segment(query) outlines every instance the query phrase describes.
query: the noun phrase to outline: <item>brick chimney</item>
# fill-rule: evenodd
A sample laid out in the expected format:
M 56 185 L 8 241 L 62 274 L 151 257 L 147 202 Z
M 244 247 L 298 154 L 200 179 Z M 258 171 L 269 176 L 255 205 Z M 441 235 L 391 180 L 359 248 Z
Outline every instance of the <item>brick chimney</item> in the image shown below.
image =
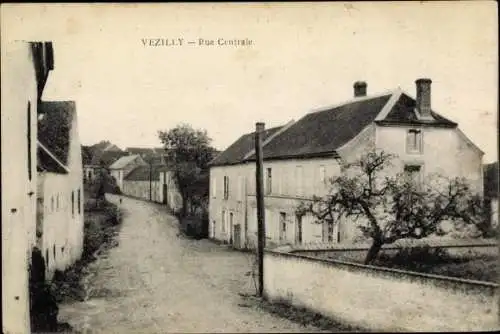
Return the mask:
M 426 78 L 416 79 L 416 108 L 420 114 L 421 117 L 425 119 L 432 119 L 431 110 L 431 83 L 432 83 L 431 79 Z
M 359 97 L 366 96 L 367 90 L 367 83 L 363 81 L 358 81 L 354 83 L 354 97 Z

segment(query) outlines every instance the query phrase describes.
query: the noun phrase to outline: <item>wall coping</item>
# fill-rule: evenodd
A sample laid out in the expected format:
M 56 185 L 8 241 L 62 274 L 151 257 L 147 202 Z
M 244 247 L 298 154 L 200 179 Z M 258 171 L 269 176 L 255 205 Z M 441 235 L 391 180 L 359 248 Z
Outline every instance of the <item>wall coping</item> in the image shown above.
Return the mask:
M 296 254 L 265 249 L 264 254 L 266 254 L 278 257 L 291 257 L 325 264 L 331 266 L 341 266 L 364 270 L 369 269 L 367 270 L 383 273 L 396 274 L 419 278 L 434 280 L 445 282 L 449 282 L 472 286 L 499 290 L 500 285 L 490 282 L 481 281 L 458 278 L 432 274 L 414 272 L 398 269 L 381 267 L 356 263 L 352 262 L 329 259 L 323 259 L 310 256 Z
M 425 240 L 421 239 L 419 240 L 403 240 L 390 244 L 384 244 L 382 247 L 383 250 L 395 250 L 407 247 L 412 247 L 427 246 L 433 248 L 454 248 L 477 247 L 498 247 L 499 245 L 497 241 L 485 239 L 476 240 L 466 239 L 461 239 Z M 295 253 L 315 251 L 360 251 L 367 250 L 371 247 L 368 243 L 352 244 L 335 244 L 319 243 L 315 244 L 293 245 L 292 244 L 290 252 Z

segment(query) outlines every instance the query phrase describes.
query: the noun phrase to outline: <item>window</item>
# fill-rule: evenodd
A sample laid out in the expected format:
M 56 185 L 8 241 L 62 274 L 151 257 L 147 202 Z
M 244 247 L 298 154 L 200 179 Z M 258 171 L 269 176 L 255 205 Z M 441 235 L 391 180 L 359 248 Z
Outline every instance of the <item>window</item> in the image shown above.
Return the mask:
M 31 104 L 28 100 L 27 111 L 27 160 L 28 178 L 31 182 L 32 178 L 32 161 L 31 142 L 32 138 L 31 127 Z
M 407 152 L 410 153 L 422 153 L 422 134 L 421 130 L 417 129 L 409 129 L 407 133 Z
M 319 169 L 320 182 L 321 184 L 325 184 L 327 183 L 326 170 L 325 166 L 320 166 Z
M 302 174 L 302 166 L 297 166 L 296 169 L 296 173 L 295 177 L 297 186 L 297 195 L 299 195 L 299 196 L 303 194 Z
M 213 220 L 212 225 L 212 237 L 215 238 L 216 236 L 216 222 L 217 221 Z
M 216 196 L 216 178 L 213 178 L 212 181 L 212 195 L 214 199 Z
M 328 241 L 329 242 L 333 242 L 334 240 L 334 225 L 333 221 L 328 221 L 327 225 Z
M 302 242 L 302 215 L 296 215 L 296 243 L 301 244 Z
M 74 218 L 75 209 L 74 211 L 75 207 L 74 209 L 75 200 L 74 191 L 72 191 L 71 196 L 72 211 L 72 215 Z
M 271 168 L 267 168 L 266 181 L 266 194 L 271 194 L 272 192 L 272 170 Z
M 229 197 L 229 178 L 228 176 L 224 176 L 224 198 L 226 201 Z
M 404 170 L 405 177 L 408 179 L 406 180 L 412 182 L 416 185 L 420 185 L 422 181 L 421 165 L 405 165 Z
M 81 191 L 82 190 L 78 189 L 78 213 L 81 214 Z
M 59 194 L 57 194 L 56 197 L 56 210 L 59 210 L 60 206 L 59 199 Z
M 225 229 L 226 219 L 225 220 L 226 211 L 224 210 L 222 210 L 222 215 L 221 219 L 222 218 L 221 230 L 224 234 L 225 233 Z
M 280 212 L 280 229 L 279 240 L 281 241 L 285 241 L 286 239 L 286 218 L 286 213 L 284 212 Z

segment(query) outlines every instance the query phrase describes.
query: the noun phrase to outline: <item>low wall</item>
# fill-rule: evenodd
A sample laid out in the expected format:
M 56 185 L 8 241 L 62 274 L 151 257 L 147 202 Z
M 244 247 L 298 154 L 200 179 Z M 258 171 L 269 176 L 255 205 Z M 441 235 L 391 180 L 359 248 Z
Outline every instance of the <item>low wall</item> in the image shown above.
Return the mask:
M 264 258 L 264 292 L 268 299 L 285 301 L 299 307 L 305 307 L 325 315 L 350 324 L 378 331 L 451 331 L 494 330 L 499 328 L 498 285 L 492 283 L 472 281 L 363 265 L 338 261 L 319 259 L 301 255 L 266 250 Z

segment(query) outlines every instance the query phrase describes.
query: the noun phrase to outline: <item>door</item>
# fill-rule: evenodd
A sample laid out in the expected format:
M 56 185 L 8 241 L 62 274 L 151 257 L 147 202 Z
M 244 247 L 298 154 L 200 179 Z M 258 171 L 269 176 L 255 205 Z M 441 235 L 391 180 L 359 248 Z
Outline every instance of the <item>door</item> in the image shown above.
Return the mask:
M 163 198 L 162 200 L 163 204 L 167 204 L 168 206 L 168 193 L 167 184 L 163 184 Z
M 234 224 L 233 217 L 233 213 L 231 212 L 229 216 L 229 243 L 232 244 L 233 244 L 233 222 Z
M 241 226 L 242 225 L 238 224 L 234 226 L 234 246 L 237 248 L 241 248 Z
M 296 244 L 302 244 L 302 215 L 297 215 L 296 218 L 296 228 L 295 232 L 296 232 L 295 240 Z

